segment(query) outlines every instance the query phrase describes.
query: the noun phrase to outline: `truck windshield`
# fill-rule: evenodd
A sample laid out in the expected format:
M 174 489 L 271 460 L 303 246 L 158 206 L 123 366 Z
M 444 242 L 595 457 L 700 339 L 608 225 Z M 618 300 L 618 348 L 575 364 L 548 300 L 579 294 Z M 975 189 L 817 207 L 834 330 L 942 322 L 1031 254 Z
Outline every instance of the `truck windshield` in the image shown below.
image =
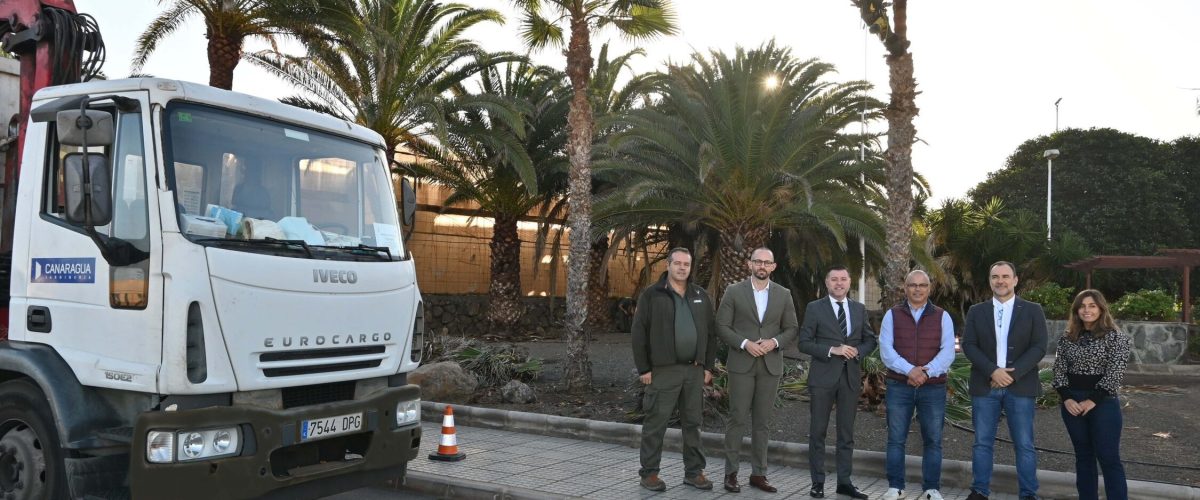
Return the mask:
M 166 109 L 164 136 L 167 182 L 174 195 L 180 231 L 196 243 L 245 251 L 324 259 L 371 260 L 397 260 L 402 254 L 398 219 L 387 164 L 380 147 L 312 129 L 235 112 L 187 103 L 171 103 Z

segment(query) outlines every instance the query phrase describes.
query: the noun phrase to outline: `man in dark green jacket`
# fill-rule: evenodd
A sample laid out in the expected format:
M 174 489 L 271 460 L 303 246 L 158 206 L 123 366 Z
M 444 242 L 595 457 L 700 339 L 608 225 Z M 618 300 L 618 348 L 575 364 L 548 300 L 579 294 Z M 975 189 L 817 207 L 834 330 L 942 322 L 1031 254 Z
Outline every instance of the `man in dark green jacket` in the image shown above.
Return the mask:
M 685 473 L 683 483 L 704 490 L 712 489 L 712 483 L 702 474 L 707 461 L 700 450 L 703 386 L 711 382 L 716 353 L 714 305 L 704 289 L 689 282 L 692 260 L 690 251 L 685 248 L 674 248 L 667 254 L 668 269 L 664 277 L 640 294 L 632 324 L 632 341 L 634 360 L 642 383 L 646 385 L 643 409 L 645 413 L 640 452 L 640 485 L 655 492 L 665 490 L 666 486 L 659 476 L 663 440 L 671 414 L 678 407 L 682 431 L 682 450 Z

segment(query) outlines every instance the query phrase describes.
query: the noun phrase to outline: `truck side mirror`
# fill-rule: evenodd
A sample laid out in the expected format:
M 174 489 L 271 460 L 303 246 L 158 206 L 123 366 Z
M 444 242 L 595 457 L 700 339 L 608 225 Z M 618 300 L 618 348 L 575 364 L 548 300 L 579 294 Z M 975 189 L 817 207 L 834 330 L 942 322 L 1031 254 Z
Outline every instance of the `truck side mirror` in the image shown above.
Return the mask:
M 72 223 L 79 223 L 91 226 L 103 226 L 112 221 L 112 203 L 108 162 L 104 154 L 96 153 L 68 153 L 63 160 L 66 213 L 66 219 Z
M 81 109 L 59 111 L 56 115 L 56 126 L 60 145 L 81 147 L 84 151 L 68 154 L 63 158 L 66 217 L 69 222 L 83 224 L 87 226 L 103 226 L 112 221 L 111 177 L 107 157 L 102 153 L 91 153 L 86 150 L 91 146 L 110 147 L 114 141 L 113 115 L 104 111 Z
M 416 198 L 415 189 L 407 178 L 403 178 L 401 183 L 402 199 L 402 221 L 403 225 L 411 227 L 414 223 L 415 219 L 416 205 Z

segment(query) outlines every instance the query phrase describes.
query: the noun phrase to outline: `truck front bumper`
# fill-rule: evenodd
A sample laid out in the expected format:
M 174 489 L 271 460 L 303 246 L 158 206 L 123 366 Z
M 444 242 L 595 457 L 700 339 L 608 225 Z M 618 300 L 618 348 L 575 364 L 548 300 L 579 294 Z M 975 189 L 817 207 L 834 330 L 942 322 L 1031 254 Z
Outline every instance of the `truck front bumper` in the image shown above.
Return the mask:
M 139 416 L 135 425 L 130 460 L 130 488 L 134 498 L 220 499 L 253 498 L 315 498 L 403 476 L 407 461 L 414 458 L 419 450 L 421 431 L 419 421 L 401 427 L 396 424 L 397 403 L 419 399 L 419 388 L 413 384 L 379 391 L 363 399 L 280 410 L 243 406 L 224 406 L 182 411 L 146 412 Z M 241 451 L 237 455 L 207 460 L 167 463 L 150 463 L 147 457 L 148 432 L 155 430 L 199 430 L 235 426 L 241 428 Z M 306 442 L 301 439 L 301 421 L 359 413 L 363 416 L 361 430 Z

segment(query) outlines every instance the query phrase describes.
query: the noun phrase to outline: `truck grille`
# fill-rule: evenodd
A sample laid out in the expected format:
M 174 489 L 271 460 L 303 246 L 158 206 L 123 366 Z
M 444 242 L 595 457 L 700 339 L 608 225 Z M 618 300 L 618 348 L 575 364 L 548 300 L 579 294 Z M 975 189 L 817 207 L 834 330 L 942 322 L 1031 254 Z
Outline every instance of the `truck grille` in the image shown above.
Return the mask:
M 282 401 L 284 409 L 343 401 L 353 400 L 357 381 L 340 382 L 294 387 L 287 387 L 282 389 Z
M 379 367 L 386 355 L 386 346 L 358 346 L 338 348 L 269 352 L 260 354 L 258 366 L 266 377 L 283 377 L 365 369 Z

